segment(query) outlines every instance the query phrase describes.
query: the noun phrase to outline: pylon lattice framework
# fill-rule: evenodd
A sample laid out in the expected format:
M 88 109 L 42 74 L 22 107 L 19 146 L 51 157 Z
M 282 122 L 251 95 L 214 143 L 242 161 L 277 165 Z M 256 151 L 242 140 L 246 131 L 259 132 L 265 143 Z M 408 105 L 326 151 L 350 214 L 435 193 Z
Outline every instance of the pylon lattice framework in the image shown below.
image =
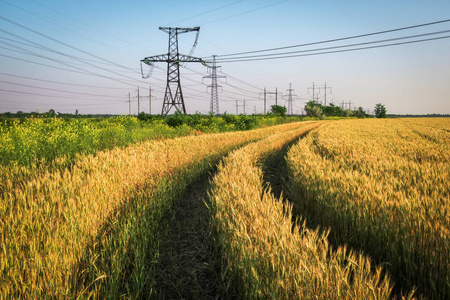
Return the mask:
M 165 54 L 147 57 L 140 61 L 150 66 L 153 66 L 155 62 L 167 62 L 168 65 L 167 70 L 167 82 L 162 110 L 161 114 L 164 116 L 168 114 L 173 107 L 186 115 L 185 105 L 180 80 L 180 63 L 195 62 L 199 62 L 205 65 L 207 64 L 202 59 L 188 55 L 180 54 L 178 51 L 178 34 L 186 33 L 188 32 L 197 31 L 197 40 L 200 27 L 188 28 L 159 27 L 159 29 L 169 34 L 168 54 Z
M 217 115 L 220 113 L 219 110 L 218 88 L 222 87 L 217 83 L 217 79 L 220 78 L 226 78 L 226 76 L 218 75 L 217 74 L 217 69 L 221 67 L 216 65 L 216 55 L 213 55 L 213 57 L 212 66 L 208 66 L 208 67 L 210 71 L 210 75 L 205 76 L 202 78 L 211 78 L 212 82 L 211 85 L 210 85 L 206 87 L 211 89 L 210 111 L 210 112 L 215 114 Z
M 287 89 L 288 93 L 288 101 L 287 99 L 288 105 L 288 115 L 292 115 L 293 113 L 293 97 L 295 97 L 298 95 L 294 95 L 291 93 L 295 90 L 291 88 L 291 82 L 289 85 L 289 89 Z

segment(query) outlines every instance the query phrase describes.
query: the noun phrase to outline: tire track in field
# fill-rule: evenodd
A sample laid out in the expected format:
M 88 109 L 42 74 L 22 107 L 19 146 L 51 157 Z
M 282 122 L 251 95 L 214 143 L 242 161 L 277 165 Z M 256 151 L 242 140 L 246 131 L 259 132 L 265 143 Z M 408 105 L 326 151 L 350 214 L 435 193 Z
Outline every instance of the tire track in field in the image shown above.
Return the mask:
M 290 148 L 313 131 L 325 124 L 321 124 L 317 127 L 313 128 L 297 138 L 291 142 L 286 144 L 281 150 L 265 158 L 262 165 L 263 177 L 265 184 L 270 186 L 272 193 L 279 199 L 282 195 L 285 200 L 288 195 L 287 191 L 285 190 L 287 187 L 287 183 L 289 179 L 287 164 L 286 160 L 286 156 Z
M 158 299 L 221 299 L 220 285 L 221 281 L 219 259 L 216 253 L 213 239 L 210 234 L 210 227 L 211 215 L 207 205 L 211 174 L 206 173 L 195 182 L 188 186 L 184 194 L 175 205 L 171 217 L 171 224 L 166 233 L 160 251 L 160 259 L 159 274 L 156 279 L 156 291 Z
M 213 169 L 188 186 L 185 193 L 174 205 L 169 221 L 170 225 L 164 235 L 160 249 L 160 262 L 155 286 L 156 286 L 156 299 L 225 299 L 230 292 L 224 292 L 221 274 L 221 256 L 211 235 L 211 213 L 208 207 L 208 192 L 210 188 L 210 181 L 215 171 Z M 302 135 L 284 146 L 281 151 L 278 151 L 265 159 L 263 165 L 265 181 L 270 183 L 272 190 L 276 195 L 280 195 L 287 177 L 287 169 L 284 157 L 287 153 L 288 149 L 302 137 Z
M 271 188 L 271 193 L 276 197 L 293 204 L 292 213 L 292 220 L 293 226 L 301 217 L 301 222 L 306 221 L 305 224 L 308 229 L 313 230 L 320 228 L 323 230 L 328 228 L 318 219 L 308 219 L 308 213 L 301 211 L 295 203 L 290 199 L 289 180 L 288 168 L 286 158 L 288 152 L 290 148 L 317 128 L 314 128 L 301 137 L 286 145 L 278 152 L 270 156 L 265 159 L 262 166 L 264 183 Z M 332 227 L 330 233 L 327 239 L 332 248 L 336 249 L 341 246 L 348 246 L 343 240 L 338 237 L 335 237 L 332 233 Z M 395 284 L 391 294 L 394 299 L 405 299 L 405 295 L 408 295 L 408 290 L 403 290 L 401 286 Z M 370 253 L 360 248 L 354 246 L 349 248 L 349 249 L 370 257 Z M 395 277 L 384 270 L 385 273 L 392 278 Z

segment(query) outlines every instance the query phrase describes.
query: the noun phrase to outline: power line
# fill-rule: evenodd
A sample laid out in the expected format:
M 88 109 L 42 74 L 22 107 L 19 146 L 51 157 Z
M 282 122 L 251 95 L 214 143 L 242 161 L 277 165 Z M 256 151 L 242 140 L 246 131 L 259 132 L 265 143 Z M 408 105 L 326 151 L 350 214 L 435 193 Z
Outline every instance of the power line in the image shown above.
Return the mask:
M 245 59 L 245 58 L 233 60 L 223 60 L 217 61 L 221 63 L 228 62 L 238 62 L 266 60 L 280 59 L 287 58 L 301 57 L 328 54 L 341 53 L 346 52 L 363 50 L 395 46 L 410 44 L 422 42 L 425 42 L 450 38 L 450 36 L 444 36 L 440 37 L 425 39 L 417 40 L 405 42 L 374 46 L 363 47 L 351 49 L 339 50 L 334 51 L 322 52 L 306 54 L 291 55 L 283 56 L 277 56 L 262 58 Z
M 200 24 L 201 26 L 204 25 L 213 23 L 229 19 L 234 17 L 239 16 L 246 14 L 263 9 L 270 7 L 286 2 L 290 1 L 288 0 L 285 0 L 281 1 L 271 4 L 257 8 L 246 11 L 229 16 L 211 21 Z
M 110 72 L 119 76 L 130 79 L 134 81 L 136 79 L 116 72 L 96 65 L 92 63 L 84 61 L 74 56 L 68 55 L 64 53 L 54 50 L 35 42 L 4 30 L 0 28 L 0 31 L 4 32 L 20 39 L 31 43 L 40 47 L 45 50 L 79 61 L 85 64 L 99 69 L 105 71 Z M 26 49 L 3 41 L 3 43 L 28 53 L 31 55 L 54 61 L 67 66 L 68 64 L 66 62 L 48 57 Z M 82 71 L 87 71 L 85 70 L 80 68 L 74 67 Z M 97 75 L 99 74 L 88 71 L 87 72 Z M 71 65 L 69 66 L 73 67 L 75 66 Z M 126 69 L 133 70 L 128 68 Z M 143 83 L 145 82 L 140 82 Z
M 217 57 L 232 56 L 255 53 L 273 51 L 282 50 L 292 48 L 308 46 L 334 42 L 352 39 L 382 34 L 411 29 L 416 28 L 434 25 L 443 23 L 450 22 L 450 19 L 443 20 L 415 25 L 404 27 L 393 29 L 381 31 L 358 35 L 351 36 L 340 38 L 321 41 L 295 45 L 280 47 L 264 49 L 251 51 L 234 53 L 230 54 L 217 55 Z
M 5 89 L 1 89 L 0 87 L 0 91 L 12 93 L 19 94 L 29 95 L 36 96 L 40 96 L 56 98 L 60 98 L 76 100 L 82 100 L 84 99 L 70 97 L 54 95 L 50 95 L 35 93 L 26 92 L 22 91 L 17 91 Z M 111 102 L 116 101 L 123 101 L 121 100 L 110 100 Z M 86 99 L 84 100 L 88 100 L 90 99 Z
M 38 89 L 50 91 L 53 91 L 67 93 L 81 95 L 90 96 L 103 97 L 114 98 L 118 98 L 116 97 L 110 96 L 108 95 L 84 93 L 82 92 L 77 92 L 62 90 L 37 86 L 24 84 L 6 81 L 0 80 L 0 83 L 4 83 L 14 85 L 25 87 L 33 88 Z
M 236 77 L 226 73 L 222 71 L 219 72 L 221 73 L 232 79 L 245 85 L 253 88 L 259 91 L 260 89 L 260 87 L 258 87 L 249 83 L 246 82 Z
M 399 40 L 414 38 L 427 36 L 441 34 L 450 32 L 450 30 L 444 30 L 446 31 L 441 31 L 422 34 L 407 36 L 395 38 L 381 40 L 375 41 L 364 42 L 352 44 L 336 46 L 304 50 L 286 52 L 270 54 L 263 54 L 259 55 L 245 56 L 233 58 L 227 58 L 228 60 L 237 59 L 244 59 L 262 57 L 275 57 L 279 56 L 281 57 L 285 55 L 300 53 L 314 52 L 327 50 L 344 48 L 351 47 L 366 45 L 381 43 L 389 42 Z
M 35 48 L 51 52 L 58 54 L 60 54 L 60 52 L 54 50 L 46 47 L 40 46 L 39 47 L 37 42 L 36 45 L 31 44 L 22 42 L 12 39 L 1 36 L 0 35 L 0 39 L 6 40 L 19 44 L 26 46 Z M 99 64 L 108 65 L 113 65 L 111 64 L 106 62 L 102 62 L 94 60 L 76 56 L 66 54 L 65 56 L 79 60 L 87 61 Z M 137 69 L 133 70 L 135 71 L 125 71 L 127 72 L 135 74 L 139 74 L 141 72 Z M 14 36 L 14 34 L 0 28 L 0 32 L 1 31 Z M 15 36 L 21 39 L 23 39 L 23 38 L 16 35 Z M 12 49 L 4 48 L 5 49 L 13 51 Z M 2 43 L 8 44 L 7 43 L 2 41 Z M 13 50 L 18 52 L 20 51 L 15 50 Z M 19 52 L 21 53 L 26 53 L 24 52 Z
M 81 28 L 65 22 L 62 22 L 50 17 L 41 15 L 41 14 L 34 12 L 13 4 L 6 1 L 2 0 L 2 2 L 11 6 L 17 9 L 25 12 L 30 15 L 34 16 L 45 21 L 52 23 L 64 29 L 72 35 L 72 36 L 84 38 L 84 39 L 101 45 L 112 48 L 117 51 L 131 56 L 131 54 L 127 53 L 109 45 L 101 42 L 97 39 L 91 38 L 80 33 L 72 29 L 67 27 L 67 25 L 72 26 L 70 27 Z M 65 19 L 70 19 L 75 20 L 70 17 L 37 2 L 33 1 L 35 3 L 50 10 L 54 13 L 55 12 L 65 17 Z M 97 30 L 96 29 L 85 24 L 85 25 L 91 29 Z M 55 26 L 49 27 L 54 30 Z M 109 35 L 106 33 L 101 33 L 104 35 Z M 30 21 L 28 18 L 27 20 L 29 23 Z M 44 26 L 47 27 L 49 26 Z
M 7 58 L 29 63 L 43 66 L 61 70 L 85 75 L 89 75 L 103 78 L 115 81 L 124 84 L 134 86 L 136 85 L 134 84 L 129 83 L 122 79 L 114 78 L 109 76 L 103 75 L 82 69 L 83 68 L 76 67 L 68 63 L 58 60 L 47 57 L 37 54 L 29 54 L 31 55 L 47 59 L 67 66 L 73 68 L 80 70 L 78 71 L 71 69 L 63 68 L 47 64 L 36 62 L 38 61 L 32 61 L 16 57 L 3 54 L 0 54 L 1 57 L 5 57 Z M 131 78 L 133 82 L 137 81 L 135 80 Z
M 16 22 L 5 17 L 0 15 L 0 19 L 1 19 L 9 23 L 38 35 L 46 38 L 50 40 L 65 46 L 83 53 L 101 60 L 112 64 L 121 68 L 127 69 L 133 71 L 132 69 L 118 64 L 91 53 L 87 51 L 83 50 L 71 45 L 54 38 L 43 33 L 39 32 L 24 25 Z
M 73 18 L 69 15 L 67 15 L 58 11 L 39 2 L 34 0 L 29 0 L 41 6 L 62 16 L 67 19 L 70 19 L 75 22 L 87 27 L 113 39 L 117 40 L 124 43 L 128 45 L 132 45 L 136 46 L 136 44 L 129 41 L 127 41 L 109 33 L 101 30 L 93 26 Z M 140 49 L 144 50 L 148 50 L 149 49 L 142 48 L 137 45 Z M 74 27 L 76 26 L 72 25 L 70 25 Z
M 225 84 L 240 91 L 245 92 L 249 94 L 255 95 L 254 94 L 256 93 L 251 91 L 250 91 L 246 89 L 235 86 L 227 82 L 223 83 Z
M 23 76 L 16 75 L 7 73 L 0 72 L 0 75 L 24 79 L 37 81 L 41 82 L 45 82 L 58 84 L 65 85 L 81 87 L 95 88 L 110 89 L 129 89 L 127 88 L 113 87 L 97 86 L 80 84 L 70 83 L 56 81 L 41 79 L 31 77 Z
M 11 46 L 12 48 L 11 48 L 5 47 L 0 46 L 1 49 L 3 49 L 16 53 L 23 54 L 36 57 L 49 59 L 47 58 L 49 57 L 42 55 L 38 54 L 17 46 L 8 43 L 0 40 L 0 44 L 1 43 Z M 71 66 L 79 66 L 86 67 L 86 63 L 83 64 L 60 60 L 52 59 L 52 60 L 65 63 L 66 65 L 68 64 Z M 110 72 L 114 73 L 114 71 L 109 69 L 105 69 L 105 70 L 109 70 Z M 18 48 L 19 49 L 17 49 L 13 49 L 13 48 Z M 126 71 L 120 71 L 123 72 L 128 72 Z M 2 38 L 4 37 L 0 37 L 0 39 Z M 138 72 L 134 72 L 135 74 Z M 24 50 L 17 50 L 22 49 Z M 83 58 L 78 58 L 81 59 Z
M 196 17 L 204 15 L 218 10 L 231 6 L 244 1 L 245 0 L 240 0 L 214 9 L 212 9 L 210 10 L 193 16 L 179 20 L 179 21 L 172 22 L 162 26 L 170 26 L 168 25 L 179 23 L 187 20 L 192 19 Z
M 89 71 L 83 69 L 69 64 L 65 62 L 47 57 L 38 55 L 36 53 L 36 56 L 50 60 L 67 66 L 73 68 L 80 70 L 81 71 L 76 71 L 71 69 L 67 69 L 54 66 L 33 61 L 27 60 L 6 55 L 2 54 L 0 54 L 0 56 L 4 57 L 34 64 L 53 68 L 71 72 L 100 77 L 108 79 L 128 85 L 133 85 L 120 79 L 118 79 L 103 75 Z

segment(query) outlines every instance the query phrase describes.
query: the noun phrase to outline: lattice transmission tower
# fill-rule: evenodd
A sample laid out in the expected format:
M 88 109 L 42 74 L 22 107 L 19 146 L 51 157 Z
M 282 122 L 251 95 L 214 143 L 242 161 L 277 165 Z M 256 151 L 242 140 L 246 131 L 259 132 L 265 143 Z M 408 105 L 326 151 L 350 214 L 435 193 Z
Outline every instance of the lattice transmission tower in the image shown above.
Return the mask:
M 292 115 L 293 113 L 293 97 L 295 97 L 298 95 L 294 95 L 291 93 L 295 90 L 291 88 L 291 82 L 289 85 L 289 89 L 287 89 L 288 95 L 287 94 L 288 99 L 287 100 L 288 104 L 288 108 L 287 111 L 288 115 Z
M 226 78 L 226 76 L 221 75 L 217 75 L 217 69 L 221 67 L 216 65 L 216 55 L 213 55 L 212 65 L 207 67 L 208 68 L 210 75 L 205 76 L 202 78 L 211 78 L 212 82 L 211 84 L 206 87 L 211 89 L 210 110 L 210 112 L 215 114 L 217 115 L 220 113 L 219 110 L 218 88 L 222 87 L 217 83 L 217 79 L 220 78 Z
M 141 60 L 141 72 L 142 70 L 142 62 L 153 68 L 155 62 L 167 62 L 167 82 L 162 110 L 161 114 L 164 116 L 168 114 L 173 107 L 186 115 L 185 105 L 180 80 L 180 63 L 199 62 L 205 65 L 207 64 L 200 58 L 191 56 L 197 43 L 200 27 L 188 28 L 159 27 L 159 29 L 169 34 L 168 53 L 160 55 L 152 56 L 147 57 Z M 178 35 L 184 33 L 191 32 L 196 31 L 197 33 L 193 48 L 192 49 L 190 55 L 186 55 L 178 53 Z M 143 78 L 149 78 L 144 76 L 143 71 L 142 74 Z

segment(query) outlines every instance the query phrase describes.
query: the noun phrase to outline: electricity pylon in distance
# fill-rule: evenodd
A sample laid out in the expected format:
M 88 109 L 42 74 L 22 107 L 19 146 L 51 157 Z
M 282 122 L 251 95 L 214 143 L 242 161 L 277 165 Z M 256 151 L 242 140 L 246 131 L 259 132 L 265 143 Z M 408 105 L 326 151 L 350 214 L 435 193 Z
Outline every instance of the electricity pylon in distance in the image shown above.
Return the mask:
M 218 77 L 219 78 L 226 78 L 226 76 L 221 75 L 217 75 L 217 69 L 221 67 L 216 65 L 216 55 L 213 55 L 212 65 L 207 67 L 210 71 L 210 75 L 204 76 L 203 79 L 206 78 L 211 78 L 212 82 L 211 84 L 206 87 L 211 89 L 210 111 L 210 113 L 213 113 L 217 115 L 220 113 L 219 110 L 218 88 L 222 88 L 217 82 Z
M 197 42 L 200 27 L 188 28 L 159 27 L 159 29 L 169 34 L 168 53 L 154 56 L 147 57 L 141 60 L 141 64 L 144 63 L 150 66 L 153 66 L 155 62 L 167 62 L 167 82 L 161 115 L 166 116 L 173 107 L 186 115 L 186 112 L 180 80 L 180 63 L 195 62 L 199 62 L 205 65 L 207 64 L 202 59 L 188 55 L 180 54 L 178 51 L 178 34 L 186 33 L 188 32 L 197 31 L 197 36 L 194 44 L 194 48 Z

